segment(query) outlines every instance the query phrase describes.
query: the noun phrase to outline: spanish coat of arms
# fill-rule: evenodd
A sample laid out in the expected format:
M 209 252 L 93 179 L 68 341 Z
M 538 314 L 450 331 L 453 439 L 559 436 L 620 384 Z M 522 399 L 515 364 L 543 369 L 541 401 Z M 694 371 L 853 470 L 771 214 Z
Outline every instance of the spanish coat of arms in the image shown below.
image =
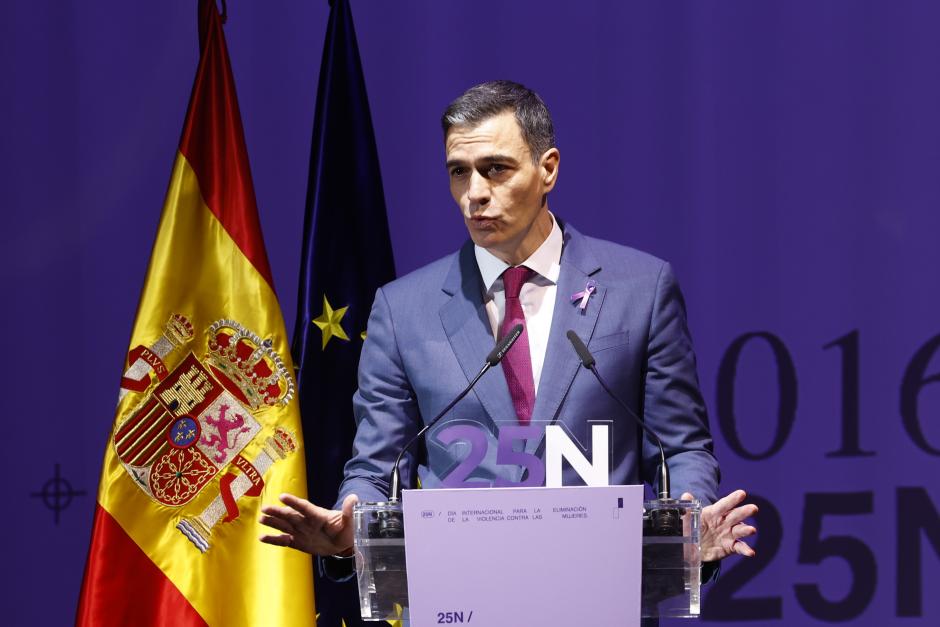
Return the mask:
M 225 471 L 219 482 L 219 494 L 199 515 L 180 518 L 177 528 L 202 552 L 208 550 L 212 528 L 220 521 L 229 522 L 239 516 L 237 501 L 244 496 L 259 496 L 264 485 L 263 475 L 274 463 L 296 450 L 295 437 L 287 430 L 276 426 L 260 443 L 260 451 L 251 459 L 242 456 L 243 449 L 264 431 L 256 416 L 273 407 L 288 405 L 294 394 L 293 380 L 279 355 L 264 341 L 234 320 L 218 320 L 209 327 L 207 345 L 201 359 L 190 350 L 172 371 L 165 366 L 164 359 L 174 351 L 186 349 L 194 336 L 192 324 L 183 315 L 173 314 L 165 326 L 163 335 L 150 347 L 138 346 L 128 353 L 128 366 L 121 383 L 121 398 L 132 391 L 142 395 L 142 400 L 114 430 L 112 441 L 117 456 L 138 487 L 159 505 L 181 508 L 194 499 L 216 476 Z

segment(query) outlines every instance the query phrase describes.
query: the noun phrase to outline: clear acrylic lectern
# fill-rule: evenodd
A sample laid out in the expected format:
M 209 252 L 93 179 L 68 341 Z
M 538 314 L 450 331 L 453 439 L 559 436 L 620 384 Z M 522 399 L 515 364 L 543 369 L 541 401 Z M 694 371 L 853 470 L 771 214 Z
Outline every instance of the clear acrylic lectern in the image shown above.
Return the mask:
M 698 501 L 654 500 L 643 503 L 642 522 L 641 617 L 698 617 L 700 612 L 700 570 L 701 564 L 699 531 L 701 507 Z M 360 503 L 354 508 L 355 556 L 362 617 L 366 620 L 407 620 L 409 603 L 402 502 Z

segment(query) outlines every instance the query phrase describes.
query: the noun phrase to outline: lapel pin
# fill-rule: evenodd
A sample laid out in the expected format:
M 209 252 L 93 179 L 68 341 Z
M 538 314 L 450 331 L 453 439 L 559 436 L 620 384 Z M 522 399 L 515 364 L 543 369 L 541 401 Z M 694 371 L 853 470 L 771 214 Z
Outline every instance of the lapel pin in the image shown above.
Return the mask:
M 572 303 L 580 300 L 578 307 L 581 311 L 582 315 L 585 312 L 589 298 L 596 290 L 596 281 L 592 279 L 587 281 L 584 290 L 572 295 Z

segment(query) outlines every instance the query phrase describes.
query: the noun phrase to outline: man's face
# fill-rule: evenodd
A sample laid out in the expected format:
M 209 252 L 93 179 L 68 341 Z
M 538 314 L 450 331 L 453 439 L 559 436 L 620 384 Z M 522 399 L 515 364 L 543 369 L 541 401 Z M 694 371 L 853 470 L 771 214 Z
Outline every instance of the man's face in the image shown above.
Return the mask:
M 557 173 L 558 152 L 555 148 L 548 151 L 535 163 L 512 110 L 486 119 L 476 127 L 457 126 L 450 128 L 445 141 L 445 146 L 451 193 L 461 210 L 472 241 L 509 263 L 523 262 L 544 240 L 551 228 L 551 220 L 542 198 L 553 188 Z

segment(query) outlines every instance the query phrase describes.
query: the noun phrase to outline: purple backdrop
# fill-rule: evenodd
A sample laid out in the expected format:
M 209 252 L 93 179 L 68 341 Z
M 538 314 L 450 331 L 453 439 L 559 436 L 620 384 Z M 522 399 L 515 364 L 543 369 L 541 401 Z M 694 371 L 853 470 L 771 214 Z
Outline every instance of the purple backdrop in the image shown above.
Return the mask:
M 936 624 L 940 611 L 936 582 L 940 576 L 939 386 L 927 380 L 940 370 L 931 340 L 940 332 L 937 282 L 940 191 L 940 5 L 929 2 L 570 2 L 535 0 L 508 3 L 352 2 L 376 130 L 398 270 L 407 272 L 457 247 L 465 233 L 447 190 L 438 118 L 446 103 L 471 83 L 509 77 L 537 89 L 553 111 L 563 160 L 551 208 L 583 231 L 635 246 L 672 260 L 685 290 L 726 490 L 742 486 L 768 500 L 761 518 L 761 558 L 748 572 L 728 560 L 722 580 L 710 592 L 712 615 L 751 619 L 740 624 L 814 625 L 826 618 L 880 626 L 913 614 L 904 624 Z M 5 624 L 61 625 L 73 617 L 84 563 L 100 466 L 113 414 L 121 367 L 198 57 L 193 2 L 38 1 L 5 3 L 0 10 L 0 143 L 3 190 L 2 329 L 12 343 L 3 367 L 6 445 L 0 462 L 8 497 L 3 526 L 9 564 L 0 613 Z M 264 3 L 231 1 L 227 31 L 268 250 L 289 329 L 293 326 L 303 205 L 316 84 L 328 8 L 327 1 Z

